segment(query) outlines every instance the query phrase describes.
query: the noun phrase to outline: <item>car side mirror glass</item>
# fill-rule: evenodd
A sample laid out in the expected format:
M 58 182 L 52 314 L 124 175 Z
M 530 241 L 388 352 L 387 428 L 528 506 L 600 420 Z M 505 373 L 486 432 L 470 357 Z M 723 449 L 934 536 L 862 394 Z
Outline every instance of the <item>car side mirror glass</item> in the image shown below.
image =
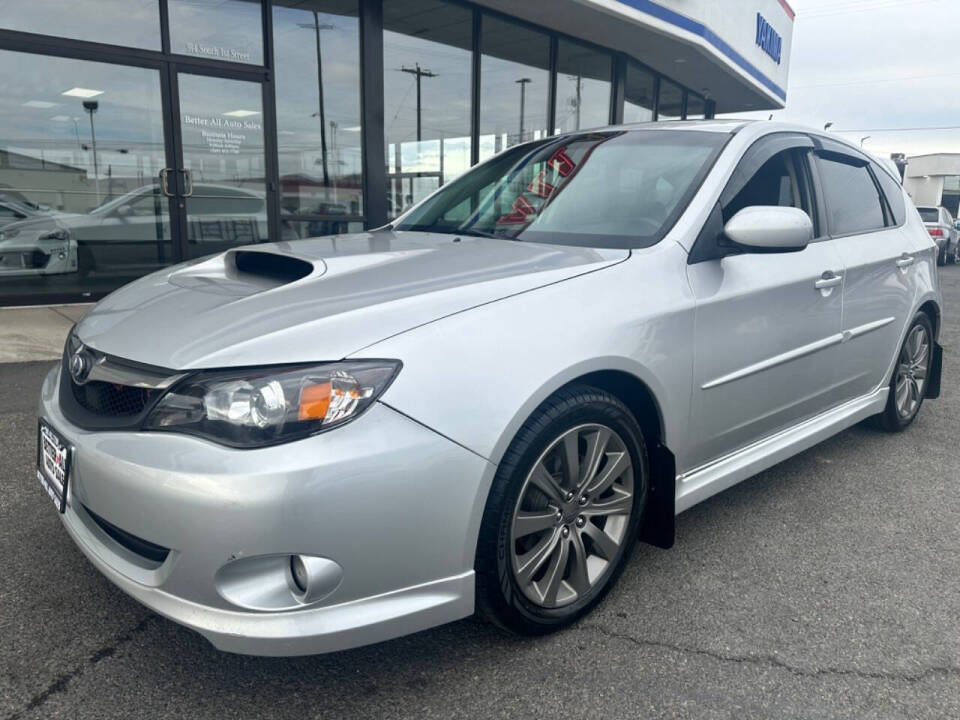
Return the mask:
M 728 239 L 748 252 L 796 252 L 804 249 L 813 238 L 814 230 L 812 221 L 806 212 L 797 208 L 773 206 L 753 206 L 742 209 L 728 221 L 724 227 L 724 235 Z

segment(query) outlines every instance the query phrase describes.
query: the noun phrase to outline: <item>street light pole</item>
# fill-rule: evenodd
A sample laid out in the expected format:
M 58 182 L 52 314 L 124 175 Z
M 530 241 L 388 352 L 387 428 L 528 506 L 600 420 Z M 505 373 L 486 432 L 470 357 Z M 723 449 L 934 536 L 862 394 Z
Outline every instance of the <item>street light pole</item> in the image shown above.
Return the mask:
M 416 76 L 416 135 L 418 144 L 422 140 L 421 125 L 421 77 L 436 77 L 437 75 L 429 70 L 421 69 L 419 63 L 415 63 L 415 68 L 401 67 L 401 71 Z
M 522 143 L 524 140 L 524 126 L 525 104 L 525 88 L 527 84 L 532 82 L 531 78 L 524 77 L 515 81 L 515 83 L 520 84 L 521 89 L 520 110 L 519 135 L 518 142 Z
M 324 99 L 320 30 L 334 29 L 335 25 L 327 24 L 321 24 L 319 20 L 319 11 L 313 10 L 313 24 L 303 23 L 298 23 L 299 28 L 314 29 L 316 47 L 319 106 L 317 116 L 320 122 L 321 144 L 321 158 L 324 186 L 328 187 L 330 183 L 328 161 Z
M 863 148 L 865 140 L 870 139 L 872 136 L 867 135 L 869 136 L 864 136 L 860 141 L 860 147 Z
M 98 109 L 98 101 L 94 100 L 85 100 L 82 104 L 85 111 L 90 114 L 91 140 L 93 159 L 95 182 L 97 206 L 101 205 L 101 196 L 99 179 L 97 151 L 94 122 L 94 115 Z

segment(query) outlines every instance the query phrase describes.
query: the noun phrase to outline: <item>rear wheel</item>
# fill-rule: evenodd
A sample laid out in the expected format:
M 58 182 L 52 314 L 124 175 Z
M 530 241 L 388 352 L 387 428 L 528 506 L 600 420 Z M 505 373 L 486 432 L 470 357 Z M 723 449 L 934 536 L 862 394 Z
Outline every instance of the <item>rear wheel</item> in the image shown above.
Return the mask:
M 477 605 L 482 614 L 502 627 L 524 634 L 544 634 L 571 623 L 592 609 L 609 589 L 622 570 L 632 549 L 646 501 L 649 472 L 642 432 L 627 408 L 616 397 L 596 388 L 581 386 L 561 391 L 542 404 L 520 430 L 498 469 L 484 515 L 477 550 Z
M 936 260 L 938 266 L 944 266 L 946 262 L 946 247 L 942 248 L 944 249 L 939 249 L 937 255 L 937 262 Z
M 926 314 L 920 312 L 914 317 L 900 351 L 891 381 L 887 404 L 883 413 L 877 416 L 878 424 L 885 430 L 896 432 L 903 430 L 913 422 L 922 405 L 929 375 L 933 346 L 933 334 L 931 322 Z

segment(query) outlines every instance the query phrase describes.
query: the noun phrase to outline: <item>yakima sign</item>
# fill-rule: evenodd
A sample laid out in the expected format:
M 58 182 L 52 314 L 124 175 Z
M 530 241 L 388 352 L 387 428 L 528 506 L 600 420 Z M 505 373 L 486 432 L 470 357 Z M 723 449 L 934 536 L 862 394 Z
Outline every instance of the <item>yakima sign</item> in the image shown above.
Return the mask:
M 756 17 L 756 44 L 779 65 L 781 61 L 782 46 L 783 44 L 782 38 L 759 12 Z

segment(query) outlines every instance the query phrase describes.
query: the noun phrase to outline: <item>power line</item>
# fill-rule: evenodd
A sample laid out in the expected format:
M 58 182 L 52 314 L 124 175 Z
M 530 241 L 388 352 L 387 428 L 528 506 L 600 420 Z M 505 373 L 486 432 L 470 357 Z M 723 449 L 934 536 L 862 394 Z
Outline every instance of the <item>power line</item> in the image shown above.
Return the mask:
M 831 83 L 820 83 L 797 85 L 790 85 L 789 89 L 794 90 L 808 88 L 835 87 L 846 86 L 868 85 L 891 82 L 943 77 L 954 77 L 960 75 L 960 72 L 953 72 L 949 73 L 931 73 L 908 76 L 896 76 L 887 78 L 869 79 L 845 82 Z
M 941 2 L 941 0 L 882 0 L 876 4 L 824 6 L 822 10 L 815 10 L 797 13 L 797 18 L 820 18 L 866 11 L 876 11 L 906 7 L 922 4 Z
M 960 125 L 952 126 L 925 126 L 911 127 L 889 128 L 871 128 L 839 129 L 834 126 L 833 131 L 839 133 L 874 132 L 902 132 L 925 131 L 933 131 L 960 130 Z

